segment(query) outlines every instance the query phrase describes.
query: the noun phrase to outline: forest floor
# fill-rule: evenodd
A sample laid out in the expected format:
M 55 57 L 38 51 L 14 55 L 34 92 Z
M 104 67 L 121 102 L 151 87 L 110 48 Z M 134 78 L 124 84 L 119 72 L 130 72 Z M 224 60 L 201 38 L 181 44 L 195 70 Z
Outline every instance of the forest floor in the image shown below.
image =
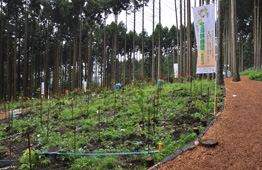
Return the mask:
M 233 82 L 231 78 L 225 79 L 226 94 L 225 103 L 225 108 L 222 114 L 217 121 L 202 138 L 201 140 L 208 139 L 213 139 L 217 140 L 219 144 L 214 148 L 207 148 L 200 146 L 198 146 L 193 150 L 188 151 L 179 156 L 175 159 L 162 165 L 158 170 L 169 170 L 174 169 L 178 170 L 180 169 L 187 170 L 191 169 L 198 170 L 237 170 L 247 169 L 254 170 L 262 170 L 262 115 L 262 82 L 254 81 L 248 79 L 248 76 L 241 76 L 241 82 Z

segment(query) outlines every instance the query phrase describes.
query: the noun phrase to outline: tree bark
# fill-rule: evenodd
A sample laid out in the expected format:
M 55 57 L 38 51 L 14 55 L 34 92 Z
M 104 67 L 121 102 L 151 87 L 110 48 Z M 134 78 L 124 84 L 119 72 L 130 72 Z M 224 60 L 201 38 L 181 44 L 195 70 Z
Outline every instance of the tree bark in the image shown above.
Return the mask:
M 261 1 L 258 0 L 257 5 L 257 15 L 256 20 L 257 18 L 256 25 L 256 39 L 255 37 L 256 43 L 256 70 L 259 71 L 260 71 L 260 66 L 261 68 L 260 63 L 260 45 L 259 45 L 261 40 L 260 35 L 260 26 L 261 28 L 260 21 L 260 16 L 259 14 L 260 6 L 259 2 Z
M 154 47 L 155 49 L 154 40 L 154 33 L 155 35 L 154 31 L 155 32 L 154 28 L 155 30 L 154 26 L 155 22 L 154 23 L 155 9 L 155 0 L 153 0 L 153 27 L 152 32 L 153 30 L 152 35 L 152 82 L 154 82 L 155 78 L 155 59 L 154 54 L 155 56 L 155 52 Z
M 222 17 L 223 13 L 222 8 L 222 0 L 219 0 L 218 5 L 218 55 L 216 59 L 217 61 L 216 60 L 217 65 L 216 70 L 216 84 L 219 85 L 223 85 L 224 83 L 223 75 L 222 71 L 223 67 L 223 40 L 222 21 Z
M 49 24 L 48 24 L 46 32 L 46 47 L 45 51 L 44 64 L 44 91 L 46 99 L 48 96 L 48 87 L 49 73 L 49 69 L 48 65 L 49 67 L 48 61 L 49 63 L 49 39 L 48 32 Z
M 92 70 L 92 64 L 93 66 L 92 59 L 92 31 L 90 28 L 89 35 L 89 47 L 88 62 L 88 88 L 91 88 Z
M 237 40 L 236 23 L 236 0 L 231 0 L 231 12 L 232 22 L 231 20 L 232 28 L 232 40 L 233 50 L 232 48 L 233 54 L 233 81 L 240 81 L 239 71 L 238 69 L 238 65 L 237 48 Z
M 107 86 L 106 85 L 106 15 L 107 15 L 105 12 L 104 23 L 104 44 L 103 59 L 103 87 Z
M 187 47 L 188 69 L 188 76 L 190 76 L 189 78 L 189 82 L 192 82 L 192 47 L 191 32 L 191 5 L 190 0 L 187 0 Z
M 27 51 L 28 31 L 28 9 L 27 0 L 26 1 L 25 16 L 25 30 L 24 45 L 24 62 L 23 69 L 24 67 L 23 72 L 23 86 L 24 96 L 25 96 L 29 95 L 27 93 L 28 75 L 28 55 Z
M 133 82 L 135 79 L 135 36 L 136 32 L 135 28 L 136 16 L 136 7 L 135 2 L 137 1 L 134 0 L 134 26 L 133 41 Z
M 77 37 L 75 33 L 74 43 L 74 47 L 73 51 L 74 49 L 73 56 L 73 71 L 72 75 L 73 73 L 72 78 L 72 83 L 73 87 L 72 85 L 72 90 L 75 90 L 76 86 L 76 63 L 77 49 Z
M 72 61 L 71 57 L 72 55 L 71 56 L 72 52 L 72 42 L 73 41 L 69 42 L 69 51 L 68 56 L 69 54 L 68 68 L 68 75 L 69 73 L 68 78 L 68 86 L 67 88 L 70 92 L 71 90 L 71 73 L 72 75 L 71 71 Z
M 4 61 L 2 41 L 2 36 L 3 22 L 3 18 L 2 20 L 3 14 L 3 1 L 1 0 L 1 10 L 0 23 L 1 21 L 0 26 L 0 82 L 4 82 Z M 3 95 L 3 91 L 4 83 L 0 83 L 0 101 L 2 101 Z
M 181 62 L 180 61 L 180 57 L 179 52 L 180 49 L 179 44 L 179 34 L 180 32 L 178 28 L 178 22 L 177 11 L 177 7 L 176 0 L 174 0 L 175 4 L 175 8 L 176 22 L 177 36 L 177 63 Z M 178 68 L 178 78 L 180 78 L 180 68 L 179 70 Z M 173 78 L 173 82 L 175 82 L 175 78 Z M 179 65 L 179 68 L 182 66 Z
M 7 69 L 6 67 L 7 72 L 6 70 L 7 75 L 6 80 L 7 98 L 8 101 L 12 100 L 11 99 L 11 77 L 10 60 L 10 53 L 9 55 L 10 51 L 9 52 L 10 48 L 10 40 L 9 36 L 10 32 L 10 24 L 9 22 L 10 18 L 9 9 L 9 5 L 7 5 L 8 10 L 7 15 L 7 31 L 6 35 L 7 33 L 6 46 L 6 63 Z
M 141 76 L 141 80 L 143 83 L 144 75 L 144 0 L 143 0 L 143 4 L 142 15 L 142 65 Z
M 16 62 L 17 58 L 17 33 L 18 17 L 18 10 L 16 13 L 16 21 L 15 32 L 14 47 L 14 58 L 13 62 L 14 66 L 12 67 L 14 67 L 13 76 L 14 81 L 13 92 L 13 97 L 16 101 L 17 91 L 17 81 L 16 83 L 17 79 L 17 66 Z
M 183 51 L 182 46 L 183 48 L 183 43 L 182 28 L 183 30 L 182 23 L 182 8 L 183 10 L 182 5 L 182 0 L 180 0 L 180 53 L 179 68 L 180 71 L 179 76 L 180 82 L 184 81 L 182 80 L 183 70 L 182 61 Z
M 126 11 L 126 21 L 125 36 L 125 44 L 124 59 L 124 66 L 123 81 L 124 86 L 126 83 L 126 63 L 127 49 L 127 32 L 126 34 L 127 30 L 127 9 Z
M 60 52 L 60 40 L 58 40 L 57 43 L 57 45 L 55 57 L 54 69 L 53 78 L 53 94 L 58 94 L 59 92 L 59 66 L 60 54 L 59 50 Z
M 159 35 L 158 39 L 159 37 L 159 41 L 158 44 L 159 42 L 158 53 L 158 79 L 161 79 L 161 56 L 162 52 L 161 47 L 161 0 L 159 0 Z
M 115 14 L 115 21 L 114 36 L 114 44 L 113 55 L 113 59 L 112 63 L 113 65 L 111 66 L 113 70 L 112 72 L 113 76 L 112 74 L 113 78 L 112 76 L 113 79 L 112 79 L 115 84 L 116 80 L 116 59 L 117 55 L 116 57 L 117 53 L 117 30 L 118 20 L 118 16 L 119 15 Z
M 82 89 L 82 71 L 83 73 L 82 68 L 82 19 L 80 19 L 80 23 L 79 24 L 80 26 L 79 31 L 80 29 L 79 34 L 79 52 L 78 65 L 78 69 L 79 67 L 78 72 L 78 88 Z

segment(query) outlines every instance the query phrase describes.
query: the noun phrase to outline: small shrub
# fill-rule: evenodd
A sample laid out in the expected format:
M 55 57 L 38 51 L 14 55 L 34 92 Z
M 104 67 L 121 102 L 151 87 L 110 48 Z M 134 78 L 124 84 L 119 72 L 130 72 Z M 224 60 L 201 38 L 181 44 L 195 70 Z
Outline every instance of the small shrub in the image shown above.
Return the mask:
M 249 74 L 249 79 L 253 80 L 262 81 L 262 70 L 259 72 L 257 72 L 255 71 Z

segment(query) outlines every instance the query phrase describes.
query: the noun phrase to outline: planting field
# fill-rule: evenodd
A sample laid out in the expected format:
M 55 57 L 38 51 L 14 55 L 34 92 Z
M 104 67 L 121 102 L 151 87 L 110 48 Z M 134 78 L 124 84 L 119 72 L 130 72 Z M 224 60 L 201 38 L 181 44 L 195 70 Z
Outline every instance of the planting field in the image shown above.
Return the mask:
M 78 91 L 71 92 L 68 96 L 64 95 L 54 96 L 48 100 L 35 99 L 29 100 L 21 99 L 17 102 L 7 102 L 1 105 L 0 112 L 3 113 L 10 112 L 3 116 L 4 119 L 0 120 L 0 168 L 13 166 L 16 169 L 30 169 L 30 165 L 33 169 L 146 169 L 145 157 L 153 156 L 156 163 L 183 146 L 195 139 L 198 135 L 192 131 L 193 127 L 199 127 L 200 131 L 204 129 L 201 121 L 205 120 L 210 121 L 214 116 L 214 96 L 215 86 L 214 81 L 196 80 L 192 83 L 178 83 L 158 85 L 153 86 L 147 83 L 139 83 L 135 86 L 127 86 L 116 92 L 104 89 L 96 89 L 95 92 L 88 91 L 85 93 Z M 218 107 L 221 107 L 222 95 L 221 87 L 217 87 L 218 101 Z M 163 149 L 161 153 L 158 153 L 158 149 L 159 143 L 162 143 Z M 20 108 L 20 113 L 16 110 Z

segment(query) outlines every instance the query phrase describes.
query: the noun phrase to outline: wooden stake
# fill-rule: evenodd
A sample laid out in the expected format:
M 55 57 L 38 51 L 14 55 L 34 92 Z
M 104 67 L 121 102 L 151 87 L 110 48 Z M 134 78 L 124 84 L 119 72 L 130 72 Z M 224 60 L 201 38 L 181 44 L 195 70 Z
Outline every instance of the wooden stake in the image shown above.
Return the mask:
M 209 112 L 208 114 L 209 104 L 209 88 L 208 86 L 207 99 L 207 123 L 209 119 Z
M 100 138 L 100 105 L 98 111 L 99 121 L 99 125 L 98 123 L 99 129 L 99 140 Z
M 154 121 L 156 119 L 155 114 L 155 96 L 154 99 Z M 154 135 L 155 133 L 155 124 L 154 126 Z
M 149 153 L 149 142 L 150 128 L 150 107 L 148 107 L 148 155 Z
M 114 108 L 114 117 L 115 119 L 116 109 L 116 93 L 115 91 L 115 95 Z
M 73 99 L 72 102 L 72 126 L 74 124 L 73 111 Z
M 27 132 L 28 142 L 29 155 L 30 169 L 31 170 L 32 169 L 31 160 L 31 152 L 30 141 L 30 137 L 29 132 Z
M 6 103 L 5 98 L 3 98 L 4 102 L 5 115 L 5 120 L 7 118 L 6 115 Z
M 41 111 L 40 115 L 41 117 L 41 127 L 42 125 L 42 107 L 43 109 L 42 105 L 43 107 L 42 102 L 43 99 L 41 97 Z
M 217 93 L 215 96 L 215 114 L 218 112 L 217 101 L 218 103 L 217 98 Z
M 74 155 L 75 153 L 74 158 L 76 154 L 76 121 L 74 119 Z
M 47 139 L 48 141 L 49 131 L 49 109 L 48 107 L 48 111 L 47 122 Z

